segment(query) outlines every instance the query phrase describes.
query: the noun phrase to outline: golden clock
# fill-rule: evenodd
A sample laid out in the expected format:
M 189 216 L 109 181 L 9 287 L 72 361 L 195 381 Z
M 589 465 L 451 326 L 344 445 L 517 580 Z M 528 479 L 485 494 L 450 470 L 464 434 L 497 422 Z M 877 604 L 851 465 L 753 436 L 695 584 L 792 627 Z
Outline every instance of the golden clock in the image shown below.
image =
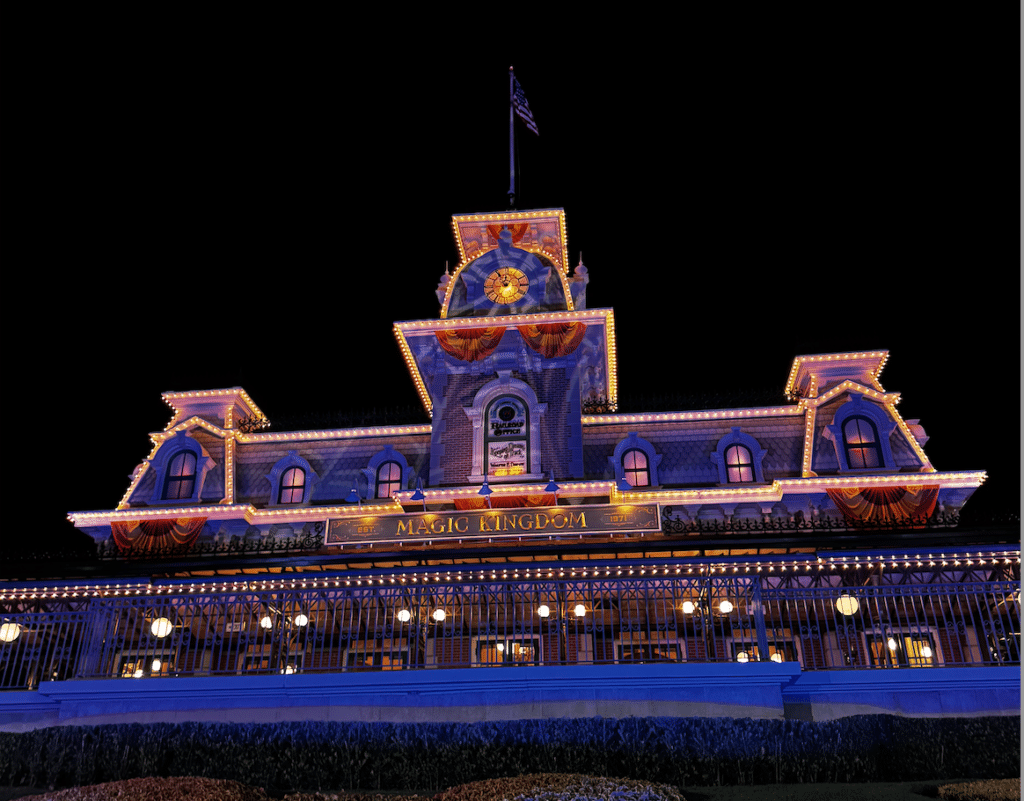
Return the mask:
M 529 281 L 527 277 L 521 270 L 511 267 L 502 267 L 490 274 L 484 281 L 484 291 L 487 297 L 493 302 L 505 305 L 512 303 L 522 298 L 529 289 Z

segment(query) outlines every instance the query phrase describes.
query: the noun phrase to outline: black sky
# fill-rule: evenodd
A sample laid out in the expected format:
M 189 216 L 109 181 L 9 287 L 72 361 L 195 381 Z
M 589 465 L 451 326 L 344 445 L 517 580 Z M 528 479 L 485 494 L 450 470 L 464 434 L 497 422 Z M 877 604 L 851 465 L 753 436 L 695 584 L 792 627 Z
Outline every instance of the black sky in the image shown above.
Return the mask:
M 393 321 L 437 316 L 436 279 L 456 257 L 450 215 L 503 209 L 508 185 L 507 68 L 513 64 L 541 129 L 537 138 L 519 125 L 519 208 L 564 207 L 573 264 L 582 252 L 590 273 L 589 307 L 615 307 L 622 395 L 773 390 L 779 399 L 794 355 L 888 348 L 882 386 L 902 394 L 901 415 L 919 419 L 932 439 L 925 448 L 938 470 L 986 469 L 991 477 L 974 502 L 996 511 L 1018 509 L 1020 494 L 1019 22 L 1014 14 L 963 17 L 929 8 L 924 18 L 909 13 L 736 16 L 736 8 L 680 20 L 670 31 L 659 20 L 633 20 L 601 31 L 546 29 L 542 20 L 488 20 L 482 11 L 425 39 L 396 38 L 393 19 L 371 26 L 328 18 L 83 20 L 85 39 L 73 21 L 41 43 L 24 82 L 24 107 L 5 117 L 7 173 L 18 178 L 7 229 L 21 246 L 7 255 L 7 272 L 32 291 L 5 292 L 7 439 L 33 483 L 29 515 L 44 538 L 67 536 L 66 511 L 112 508 L 168 417 L 160 392 L 242 385 L 269 417 L 417 403 L 390 329 Z

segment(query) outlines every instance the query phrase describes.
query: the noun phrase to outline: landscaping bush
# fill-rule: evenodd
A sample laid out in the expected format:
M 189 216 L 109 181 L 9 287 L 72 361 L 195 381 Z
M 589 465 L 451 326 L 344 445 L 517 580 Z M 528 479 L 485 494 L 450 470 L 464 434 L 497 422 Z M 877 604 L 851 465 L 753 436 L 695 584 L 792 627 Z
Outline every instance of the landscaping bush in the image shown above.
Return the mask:
M 305 722 L 266 724 L 167 723 L 56 727 L 21 733 L 0 733 L 0 784 L 64 787 L 146 776 L 196 776 L 236 780 L 275 791 L 343 788 L 435 790 L 492 777 L 554 772 L 622 777 L 681 786 L 827 782 L 905 781 L 973 776 L 979 779 L 1015 777 L 1019 771 L 1020 717 L 914 718 L 874 715 L 817 722 L 716 718 L 561 719 L 484 722 L 470 724 Z

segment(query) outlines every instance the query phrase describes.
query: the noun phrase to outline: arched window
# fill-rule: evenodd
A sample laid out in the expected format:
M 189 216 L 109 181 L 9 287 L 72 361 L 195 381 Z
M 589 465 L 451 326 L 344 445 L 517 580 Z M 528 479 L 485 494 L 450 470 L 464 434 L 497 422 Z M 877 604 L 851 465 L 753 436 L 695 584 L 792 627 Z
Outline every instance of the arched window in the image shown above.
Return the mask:
M 847 419 L 843 425 L 843 437 L 848 467 L 852 469 L 877 468 L 883 465 L 882 457 L 877 430 L 873 422 L 864 416 L 854 416 Z
M 485 471 L 487 476 L 511 476 L 528 474 L 530 470 L 529 417 L 527 406 L 520 397 L 505 394 L 488 404 L 486 415 L 485 446 Z
M 299 455 L 297 451 L 289 450 L 287 455 L 279 460 L 265 477 L 270 486 L 268 501 L 271 506 L 297 505 L 308 505 L 320 480 L 316 472 L 307 460 Z
M 659 484 L 658 470 L 662 457 L 650 442 L 638 436 L 637 432 L 630 432 L 627 437 L 617 444 L 612 455 L 607 458 L 616 482 L 624 480 L 634 487 L 653 487 Z
M 304 470 L 299 467 L 292 467 L 284 472 L 281 478 L 278 499 L 278 504 L 300 504 L 304 501 L 306 475 Z
M 651 485 L 649 463 L 647 455 L 644 451 L 638 448 L 634 448 L 625 452 L 622 457 L 622 471 L 623 477 L 632 487 L 645 487 Z
M 173 456 L 168 467 L 163 496 L 165 500 L 178 500 L 191 499 L 194 493 L 196 478 L 196 455 L 190 451 L 182 451 Z
M 897 469 L 894 461 L 890 440 L 897 428 L 897 415 L 886 406 L 867 399 L 859 393 L 851 393 L 849 400 L 836 408 L 832 422 L 824 427 L 821 435 L 831 442 L 834 448 L 839 471 Z M 828 465 L 823 463 L 822 468 L 828 470 Z
M 385 461 L 378 466 L 376 473 L 375 491 L 374 498 L 390 498 L 394 492 L 402 489 L 402 478 L 403 470 L 401 465 L 395 461 Z
M 711 456 L 717 467 L 720 484 L 764 483 L 763 462 L 767 452 L 753 436 L 745 433 L 738 427 L 732 427 L 729 433 L 719 440 Z
M 754 475 L 753 462 L 750 450 L 745 446 L 737 444 L 727 448 L 725 454 L 727 479 L 729 483 L 748 483 L 754 481 Z

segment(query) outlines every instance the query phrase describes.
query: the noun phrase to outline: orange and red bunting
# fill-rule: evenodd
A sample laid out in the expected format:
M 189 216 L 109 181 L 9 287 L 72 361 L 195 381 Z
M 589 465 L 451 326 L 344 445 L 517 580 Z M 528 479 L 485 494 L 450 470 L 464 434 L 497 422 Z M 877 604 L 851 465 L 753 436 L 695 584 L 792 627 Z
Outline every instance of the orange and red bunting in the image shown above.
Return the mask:
M 875 523 L 886 523 L 904 521 L 910 518 L 923 520 L 929 518 L 934 511 L 938 498 L 939 486 L 926 486 L 912 488 L 902 487 L 851 489 L 828 489 L 827 493 L 844 516 L 849 519 Z
M 491 508 L 497 509 L 554 506 L 556 502 L 555 494 L 549 494 L 491 496 Z M 484 509 L 488 508 L 486 499 L 482 496 L 462 499 L 454 499 L 456 511 L 467 511 Z
M 484 359 L 492 353 L 500 344 L 505 328 L 497 326 L 435 332 L 439 343 L 444 350 L 454 357 L 463 361 L 475 361 Z
M 569 322 L 565 323 L 531 324 L 517 326 L 517 329 L 529 347 L 546 358 L 555 358 L 571 354 L 581 344 L 586 332 L 586 324 L 581 322 Z
M 123 551 L 147 552 L 170 548 L 181 549 L 189 547 L 196 541 L 206 522 L 206 517 L 194 517 L 162 520 L 123 522 L 117 521 L 111 523 L 112 537 L 117 547 Z

